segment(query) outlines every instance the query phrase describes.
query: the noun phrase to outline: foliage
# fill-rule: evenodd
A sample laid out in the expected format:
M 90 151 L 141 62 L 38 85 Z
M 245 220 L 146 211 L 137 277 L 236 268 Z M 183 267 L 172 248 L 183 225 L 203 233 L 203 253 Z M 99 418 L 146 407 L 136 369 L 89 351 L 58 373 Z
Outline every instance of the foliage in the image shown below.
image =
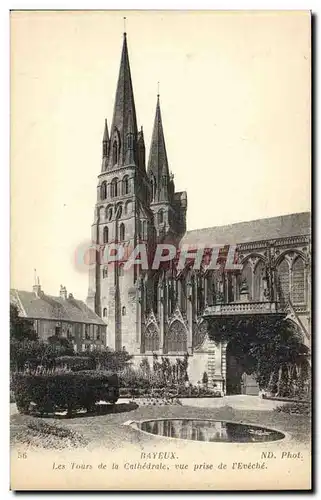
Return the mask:
M 26 445 L 29 445 L 51 449 L 61 449 L 69 447 L 77 447 L 85 446 L 88 444 L 82 435 L 76 431 L 58 425 L 45 422 L 39 419 L 35 419 L 31 420 L 27 420 L 23 429 L 16 435 L 15 440 Z
M 121 372 L 124 368 L 130 364 L 132 357 L 126 350 L 115 351 L 107 347 L 102 350 L 95 349 L 92 351 L 84 353 L 80 353 L 79 356 L 84 356 L 93 359 L 96 369 L 101 370 L 107 370 L 111 372 L 117 373 Z
M 30 371 L 35 371 L 39 365 L 48 369 L 55 369 L 55 359 L 66 354 L 66 349 L 62 345 L 56 344 L 48 344 L 39 340 L 31 341 L 26 339 L 24 340 L 12 340 L 10 347 L 10 363 L 12 371 L 20 371 L 26 368 Z
M 65 355 L 73 356 L 74 352 L 73 343 L 68 339 L 66 337 L 56 336 L 58 335 L 53 335 L 46 340 L 48 340 L 48 344 L 53 346 L 59 348 L 63 349 Z
M 276 320 L 274 316 L 257 318 L 255 322 L 251 319 L 240 319 L 229 318 L 226 325 L 219 329 L 209 322 L 209 327 L 216 341 L 230 341 L 231 337 L 229 332 L 233 331 L 233 339 L 230 343 L 231 352 L 243 366 L 245 373 L 255 375 L 261 389 L 267 390 L 280 396 L 302 396 L 307 390 L 307 382 L 309 378 L 309 366 L 307 358 L 309 350 L 298 337 L 293 324 L 280 318 Z
M 203 373 L 202 382 L 205 386 L 206 385 L 208 384 L 208 377 L 207 372 L 205 372 Z
M 90 370 L 95 369 L 95 363 L 93 358 L 88 356 L 82 356 L 76 355 L 70 356 L 66 355 L 64 356 L 60 356 L 55 359 L 55 367 L 64 367 L 67 371 L 68 369 L 74 371 Z
M 303 415 L 310 416 L 311 414 L 311 407 L 310 403 L 289 403 L 283 405 L 277 406 L 274 410 L 274 411 L 283 413 L 292 414 Z
M 16 340 L 14 341 L 28 340 L 32 341 L 37 339 L 37 335 L 34 329 L 33 321 L 26 318 L 19 317 L 19 311 L 16 305 L 10 303 L 10 341 Z
M 155 353 L 153 356 L 153 371 L 159 380 L 162 386 L 176 384 L 182 384 L 188 381 L 188 361 L 189 355 L 185 354 L 183 359 L 177 358 L 175 363 L 171 365 L 170 359 L 164 356 L 161 356 L 161 361 L 158 360 L 158 357 Z
M 67 409 L 69 415 L 78 408 L 85 408 L 89 411 L 100 399 L 104 400 L 117 401 L 119 394 L 119 384 L 117 375 L 108 375 L 104 372 L 94 371 L 88 371 L 34 374 L 20 373 L 15 373 L 12 378 L 16 401 L 18 409 L 21 413 L 28 413 L 31 402 L 37 405 L 37 409 L 42 413 L 54 412 L 56 408 L 63 409 Z

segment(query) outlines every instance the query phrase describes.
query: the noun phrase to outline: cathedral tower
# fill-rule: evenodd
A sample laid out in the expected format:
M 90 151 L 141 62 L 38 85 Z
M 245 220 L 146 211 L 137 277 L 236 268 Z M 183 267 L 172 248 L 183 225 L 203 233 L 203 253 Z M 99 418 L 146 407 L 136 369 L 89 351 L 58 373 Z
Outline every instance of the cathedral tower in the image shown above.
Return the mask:
M 135 105 L 129 61 L 126 33 L 124 33 L 122 53 L 115 99 L 113 118 L 109 134 L 106 119 L 103 137 L 102 150 L 102 169 L 98 177 L 97 198 L 94 223 L 92 227 L 92 242 L 101 247 L 100 256 L 105 255 L 108 245 L 118 243 L 122 245 L 126 255 L 132 251 L 139 242 L 148 241 L 152 236 L 152 213 L 149 207 L 150 188 L 145 167 L 145 149 L 143 131 L 138 131 L 137 126 Z M 137 271 L 134 267 L 124 272 L 124 262 L 107 263 L 105 258 L 100 257 L 90 270 L 89 288 L 87 304 L 107 322 L 107 344 L 118 351 L 124 347 L 133 353 L 140 350 L 140 329 L 141 321 L 137 305 Z
M 178 242 L 185 230 L 186 193 L 175 193 L 173 178 L 169 171 L 158 95 L 156 113 L 147 174 L 145 164 L 145 149 L 143 129 L 138 130 L 134 96 L 130 68 L 126 33 L 124 33 L 121 59 L 112 120 L 110 130 L 105 119 L 102 146 L 102 162 L 101 171 L 98 177 L 97 198 L 92 229 L 92 242 L 98 248 L 96 262 L 90 266 L 87 305 L 107 322 L 107 345 L 117 350 L 124 348 L 132 354 L 144 353 L 144 320 L 147 310 L 153 309 L 153 273 L 133 266 L 129 269 L 124 269 L 124 264 L 127 257 L 140 242 L 145 244 L 149 255 L 157 242 L 169 239 L 173 242 Z M 105 257 L 114 243 L 121 244 L 124 249 L 124 258 L 108 264 Z

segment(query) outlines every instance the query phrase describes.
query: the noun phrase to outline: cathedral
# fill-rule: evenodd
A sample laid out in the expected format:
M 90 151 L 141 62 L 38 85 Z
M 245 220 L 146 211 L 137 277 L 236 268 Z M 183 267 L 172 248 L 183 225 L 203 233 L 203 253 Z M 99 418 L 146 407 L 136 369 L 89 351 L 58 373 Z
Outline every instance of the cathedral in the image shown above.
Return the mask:
M 187 193 L 176 191 L 173 176 L 170 172 L 166 150 L 159 95 L 157 99 L 154 124 L 147 165 L 143 129 L 138 130 L 128 53 L 126 33 L 124 33 L 120 67 L 111 126 L 105 121 L 102 145 L 102 166 L 98 176 L 97 197 L 92 228 L 92 243 L 103 250 L 116 243 L 124 248 L 123 256 L 115 262 L 106 262 L 98 257 L 90 266 L 87 305 L 107 324 L 106 345 L 116 350 L 126 349 L 132 356 L 136 365 L 145 357 L 152 363 L 155 354 L 175 360 L 188 354 L 188 377 L 193 384 L 199 383 L 206 372 L 209 385 L 224 393 L 258 394 L 258 388 L 254 378 L 243 373 L 242 366 L 233 350 L 233 336 L 237 328 L 254 328 L 261 321 L 276 322 L 280 320 L 291 322 L 303 344 L 310 346 L 311 254 L 310 213 L 300 213 L 186 232 Z M 178 256 L 183 244 L 192 249 L 204 246 L 204 253 L 210 252 L 213 245 L 222 245 L 217 260 L 219 269 L 210 269 L 203 265 L 195 269 L 191 258 L 182 270 L 177 267 L 177 257 L 156 269 L 134 265 L 126 270 L 126 254 L 139 244 L 144 244 L 149 258 L 160 244 L 174 245 Z M 230 246 L 236 249 L 236 261 L 240 264 L 235 271 L 220 265 Z

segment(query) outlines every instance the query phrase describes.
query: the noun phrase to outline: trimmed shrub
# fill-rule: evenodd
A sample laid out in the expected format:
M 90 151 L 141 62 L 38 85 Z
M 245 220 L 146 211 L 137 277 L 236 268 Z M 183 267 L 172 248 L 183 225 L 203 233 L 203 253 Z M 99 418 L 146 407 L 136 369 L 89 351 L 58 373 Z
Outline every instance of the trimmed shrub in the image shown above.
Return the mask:
M 29 413 L 30 402 L 36 404 L 40 413 L 49 413 L 53 412 L 57 409 L 67 409 L 69 415 L 75 410 L 79 408 L 85 408 L 89 411 L 94 407 L 96 402 L 103 400 L 112 402 L 116 402 L 119 396 L 119 383 L 117 375 L 109 375 L 104 372 L 88 371 L 81 371 L 77 372 L 65 372 L 49 374 L 32 374 L 16 373 L 13 377 L 13 388 L 15 395 L 17 406 L 20 413 Z

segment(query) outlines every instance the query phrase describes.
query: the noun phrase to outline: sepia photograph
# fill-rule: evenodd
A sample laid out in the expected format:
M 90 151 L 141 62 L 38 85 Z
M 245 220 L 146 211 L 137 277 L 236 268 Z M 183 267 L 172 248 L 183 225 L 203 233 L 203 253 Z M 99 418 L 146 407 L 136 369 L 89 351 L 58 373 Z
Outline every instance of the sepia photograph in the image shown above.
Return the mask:
M 307 10 L 224 11 L 116 10 L 13 10 L 10 14 L 10 171 L 11 182 L 10 345 L 10 489 L 14 491 L 104 490 L 215 491 L 311 490 L 312 301 L 311 153 L 311 12 Z

